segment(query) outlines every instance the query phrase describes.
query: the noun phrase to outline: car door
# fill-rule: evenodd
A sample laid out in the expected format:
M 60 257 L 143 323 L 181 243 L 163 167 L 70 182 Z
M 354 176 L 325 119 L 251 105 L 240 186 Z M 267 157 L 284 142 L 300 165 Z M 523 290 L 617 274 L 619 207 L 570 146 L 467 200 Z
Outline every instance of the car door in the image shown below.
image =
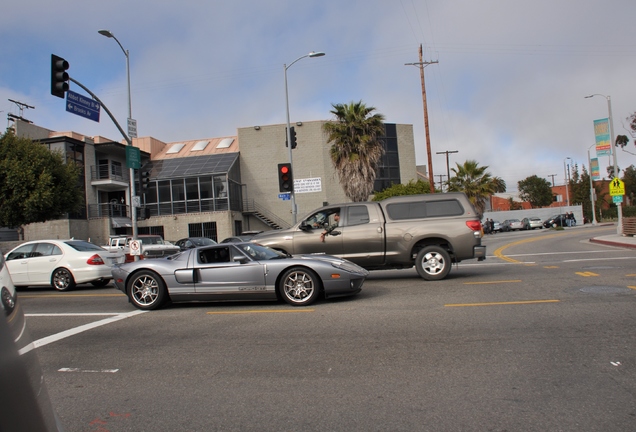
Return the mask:
M 384 220 L 377 206 L 351 204 L 345 207 L 344 217 L 342 221 L 342 226 L 336 229 L 342 233 L 339 236 L 342 242 L 343 252 L 341 256 L 364 267 L 383 264 L 385 251 L 384 244 L 385 239 L 384 226 Z
M 234 256 L 240 256 L 238 251 L 228 243 L 222 246 L 198 249 L 194 262 L 197 275 L 197 280 L 195 284 L 195 291 L 199 294 L 206 294 L 230 297 L 236 297 L 243 293 L 252 293 L 265 291 L 265 272 L 264 265 L 257 261 L 249 260 L 244 256 L 245 260 L 243 263 L 234 260 Z
M 38 242 L 35 247 L 32 253 L 32 257 L 28 260 L 29 283 L 35 285 L 47 285 L 51 283 L 51 276 L 54 270 L 60 265 L 64 255 L 59 246 L 49 242 Z
M 343 244 L 343 236 L 332 234 L 341 233 L 341 223 L 339 222 L 337 227 L 335 227 L 331 234 L 325 236 L 324 241 L 321 240 L 321 233 L 325 232 L 328 226 L 335 224 L 334 217 L 335 214 L 341 214 L 341 207 L 334 207 L 332 208 L 325 208 L 311 214 L 305 219 L 304 228 L 300 229 L 293 233 L 294 250 L 295 254 L 305 254 L 322 253 L 341 257 L 344 253 Z
M 31 253 L 35 245 L 32 243 L 23 245 L 10 252 L 6 257 L 6 264 L 12 279 L 12 280 L 16 286 L 23 286 L 28 285 L 29 278 L 28 267 L 28 262 L 31 257 Z

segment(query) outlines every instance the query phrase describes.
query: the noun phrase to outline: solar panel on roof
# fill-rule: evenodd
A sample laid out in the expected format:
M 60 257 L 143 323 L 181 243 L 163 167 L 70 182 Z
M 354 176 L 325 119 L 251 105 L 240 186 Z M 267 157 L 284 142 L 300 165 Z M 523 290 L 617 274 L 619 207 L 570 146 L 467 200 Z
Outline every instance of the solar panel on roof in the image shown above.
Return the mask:
M 238 159 L 239 153 L 226 153 L 222 154 L 205 155 L 194 157 L 186 157 L 153 161 L 148 165 L 151 172 L 151 178 L 156 179 L 161 179 L 196 176 L 210 174 L 223 174 L 228 172 Z

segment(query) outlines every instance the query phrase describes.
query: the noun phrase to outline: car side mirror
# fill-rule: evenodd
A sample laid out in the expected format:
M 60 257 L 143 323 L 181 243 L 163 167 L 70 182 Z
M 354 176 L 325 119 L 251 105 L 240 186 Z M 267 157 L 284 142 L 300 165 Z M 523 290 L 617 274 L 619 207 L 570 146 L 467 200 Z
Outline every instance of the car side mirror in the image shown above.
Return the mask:
M 335 231 L 331 231 L 329 234 L 333 236 L 336 236 L 341 234 L 341 232 L 339 231 L 333 230 Z
M 234 262 L 239 262 L 237 263 L 243 264 L 247 262 L 248 262 L 248 258 L 244 256 L 234 256 L 233 259 Z
M 304 231 L 308 231 L 312 229 L 311 225 L 306 222 L 308 221 L 303 220 L 299 226 L 299 230 L 300 229 Z

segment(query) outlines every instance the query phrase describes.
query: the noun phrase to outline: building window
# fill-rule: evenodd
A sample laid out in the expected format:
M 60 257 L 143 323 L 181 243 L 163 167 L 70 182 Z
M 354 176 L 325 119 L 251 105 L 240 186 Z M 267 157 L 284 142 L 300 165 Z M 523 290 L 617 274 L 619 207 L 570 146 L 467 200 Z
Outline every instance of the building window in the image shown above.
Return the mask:
M 374 185 L 374 192 L 379 192 L 395 184 L 401 183 L 400 172 L 398 147 L 397 134 L 397 129 L 395 124 L 385 124 L 385 136 L 378 138 L 382 141 L 385 152 L 379 162 Z
M 217 229 L 216 222 L 206 222 L 202 223 L 196 223 L 188 224 L 188 237 L 204 237 L 209 238 L 215 241 L 218 241 L 217 234 Z

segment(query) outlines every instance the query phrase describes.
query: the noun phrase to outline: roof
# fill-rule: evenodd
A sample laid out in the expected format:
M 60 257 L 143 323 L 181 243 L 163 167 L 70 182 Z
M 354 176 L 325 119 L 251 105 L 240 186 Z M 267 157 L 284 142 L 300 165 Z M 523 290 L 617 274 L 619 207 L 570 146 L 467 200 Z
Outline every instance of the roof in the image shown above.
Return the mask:
M 239 151 L 238 138 L 234 136 L 229 137 L 211 138 L 167 143 L 160 152 L 153 156 L 153 160 L 183 158 L 215 154 L 235 153 Z
M 144 166 L 144 169 L 150 168 L 150 178 L 156 178 L 161 179 L 185 177 L 192 177 L 207 174 L 221 174 L 229 172 L 230 168 L 235 164 L 239 156 L 239 152 L 227 153 L 203 155 L 195 158 L 189 157 L 174 158 L 159 160 L 155 160 Z

